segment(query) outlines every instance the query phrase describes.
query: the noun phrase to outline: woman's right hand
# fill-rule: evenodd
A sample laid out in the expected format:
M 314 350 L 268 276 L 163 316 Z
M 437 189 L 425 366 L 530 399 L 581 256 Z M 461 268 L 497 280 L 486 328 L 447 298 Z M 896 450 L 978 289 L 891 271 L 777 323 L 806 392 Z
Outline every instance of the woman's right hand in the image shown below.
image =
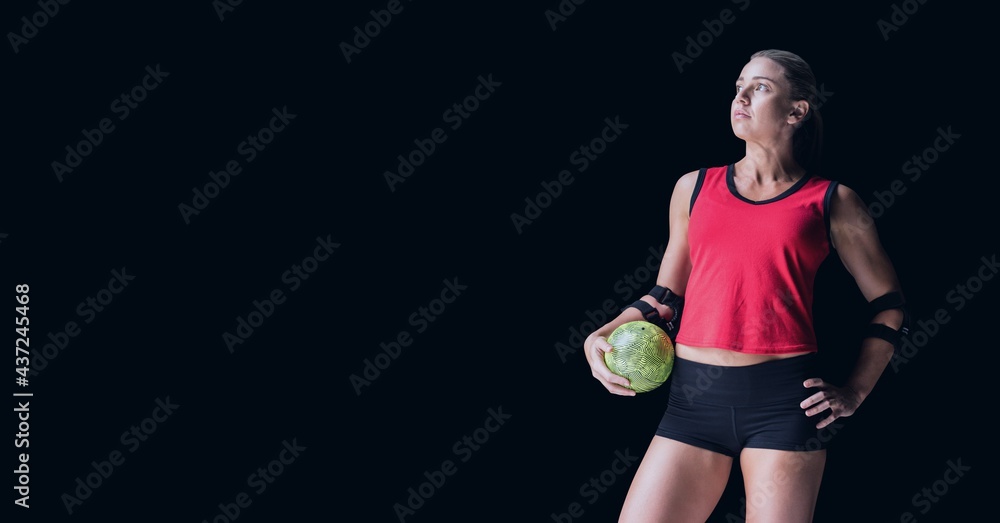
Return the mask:
M 592 375 L 610 392 L 614 394 L 626 396 L 633 396 L 636 394 L 633 390 L 626 388 L 631 384 L 626 378 L 612 373 L 606 364 L 604 357 L 606 353 L 613 350 L 613 346 L 602 336 L 591 336 L 585 343 L 584 349 L 589 364 L 592 370 Z

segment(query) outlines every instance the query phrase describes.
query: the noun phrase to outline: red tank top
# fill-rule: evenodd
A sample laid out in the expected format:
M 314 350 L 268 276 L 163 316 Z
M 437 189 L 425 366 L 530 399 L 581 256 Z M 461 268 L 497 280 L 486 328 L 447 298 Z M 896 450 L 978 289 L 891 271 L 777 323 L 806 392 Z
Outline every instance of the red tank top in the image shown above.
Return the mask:
M 676 342 L 692 346 L 721 348 L 745 353 L 774 354 L 818 351 L 812 313 L 814 282 L 818 267 L 831 251 L 829 240 L 829 202 L 837 182 L 807 174 L 784 192 L 767 200 L 755 202 L 740 195 L 735 186 L 732 165 L 702 169 L 691 199 L 688 237 L 692 267 L 685 295 L 685 304 Z

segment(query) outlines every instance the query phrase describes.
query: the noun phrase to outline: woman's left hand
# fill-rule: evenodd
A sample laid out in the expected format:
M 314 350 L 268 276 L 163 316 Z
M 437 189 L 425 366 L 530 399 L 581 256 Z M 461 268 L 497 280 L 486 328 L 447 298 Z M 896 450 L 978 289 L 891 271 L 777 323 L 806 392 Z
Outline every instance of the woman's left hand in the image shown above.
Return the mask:
M 803 382 L 803 386 L 819 388 L 821 390 L 800 403 L 800 407 L 804 409 L 807 416 L 813 416 L 828 409 L 833 412 L 817 424 L 817 429 L 821 429 L 832 423 L 835 419 L 852 415 L 856 411 L 862 400 L 857 392 L 849 387 L 838 387 L 828 383 L 819 378 L 810 378 Z

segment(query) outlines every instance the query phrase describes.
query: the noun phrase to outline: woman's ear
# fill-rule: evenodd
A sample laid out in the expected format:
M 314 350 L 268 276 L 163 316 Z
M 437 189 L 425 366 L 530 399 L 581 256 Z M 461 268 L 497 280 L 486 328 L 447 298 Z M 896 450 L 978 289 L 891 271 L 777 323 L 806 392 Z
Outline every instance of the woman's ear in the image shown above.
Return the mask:
M 810 115 L 809 113 L 811 109 L 808 102 L 804 100 L 802 100 L 792 103 L 792 109 L 787 120 L 789 124 L 797 124 L 807 119 Z

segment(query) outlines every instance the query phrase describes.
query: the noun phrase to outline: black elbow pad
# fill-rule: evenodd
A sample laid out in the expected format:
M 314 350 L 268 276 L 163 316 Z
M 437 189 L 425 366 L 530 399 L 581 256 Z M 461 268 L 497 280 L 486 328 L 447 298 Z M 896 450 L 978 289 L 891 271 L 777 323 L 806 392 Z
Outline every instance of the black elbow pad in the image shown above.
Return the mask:
M 894 309 L 900 309 L 903 313 L 903 321 L 899 330 L 894 329 L 886 325 L 877 323 L 872 323 L 867 326 L 864 331 L 863 338 L 875 337 L 887 341 L 893 345 L 894 349 L 898 352 L 900 348 L 902 337 L 909 333 L 910 325 L 910 317 L 903 297 L 901 293 L 897 291 L 892 291 L 872 300 L 869 304 L 873 316 L 885 310 Z

